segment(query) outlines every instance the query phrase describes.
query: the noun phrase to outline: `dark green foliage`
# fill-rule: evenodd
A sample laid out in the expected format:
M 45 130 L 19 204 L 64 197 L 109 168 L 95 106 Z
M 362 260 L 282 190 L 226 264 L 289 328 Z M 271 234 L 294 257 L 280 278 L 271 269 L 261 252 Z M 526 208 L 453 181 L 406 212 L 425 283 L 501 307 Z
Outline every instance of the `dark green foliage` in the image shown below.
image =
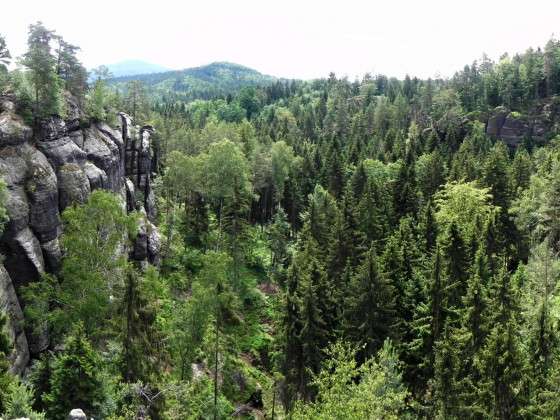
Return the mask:
M 8 401 L 10 384 L 12 383 L 13 379 L 9 373 L 8 374 L 9 364 L 8 357 L 11 352 L 11 346 L 7 336 L 4 331 L 6 323 L 6 316 L 0 313 L 0 412 L 4 412 L 6 408 L 6 402 Z
M 36 119 L 48 117 L 54 114 L 60 115 L 64 115 L 65 111 L 63 102 L 62 81 L 57 71 L 57 64 L 55 56 L 51 52 L 51 43 L 56 36 L 53 31 L 46 29 L 40 21 L 38 23 L 30 25 L 28 41 L 28 50 L 23 57 L 22 64 L 30 70 L 30 80 L 33 91 L 33 114 Z
M 379 271 L 376 252 L 372 247 L 366 254 L 363 262 L 358 268 L 345 293 L 344 314 L 345 336 L 361 346 L 360 357 L 361 361 L 373 356 L 380 348 L 385 338 L 393 336 L 396 324 L 395 290 Z
M 86 337 L 84 327 L 78 323 L 72 330 L 69 336 L 65 339 L 63 352 L 56 356 L 52 364 L 52 371 L 49 383 L 49 392 L 43 399 L 47 406 L 47 413 L 49 417 L 54 419 L 65 418 L 72 408 L 80 407 L 89 415 L 95 416 L 104 397 L 101 379 L 101 363 L 99 357 Z

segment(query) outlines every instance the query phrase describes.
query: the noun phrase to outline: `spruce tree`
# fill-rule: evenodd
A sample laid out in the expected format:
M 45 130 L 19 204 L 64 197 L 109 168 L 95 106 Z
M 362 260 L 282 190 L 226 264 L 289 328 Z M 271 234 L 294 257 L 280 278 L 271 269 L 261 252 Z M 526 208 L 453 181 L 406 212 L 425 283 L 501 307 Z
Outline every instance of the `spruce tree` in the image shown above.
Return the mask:
M 381 347 L 384 340 L 394 334 L 395 317 L 396 313 L 395 302 L 395 290 L 379 271 L 377 257 L 374 247 L 370 247 L 356 273 L 353 277 L 345 299 L 344 322 L 345 335 L 357 344 L 363 346 L 359 353 L 361 362 L 373 356 Z
M 443 265 L 446 278 L 446 284 L 445 286 L 449 309 L 453 308 L 457 309 L 461 307 L 461 299 L 466 294 L 469 260 L 468 251 L 463 239 L 455 222 L 452 222 L 449 226 L 442 244 Z
M 50 392 L 43 398 L 47 405 L 47 413 L 49 418 L 64 419 L 72 409 L 78 407 L 90 415 L 97 417 L 99 406 L 104 397 L 101 379 L 102 367 L 99 356 L 93 348 L 86 336 L 85 329 L 81 324 L 77 324 L 66 339 L 64 343 L 64 351 L 54 359 L 52 370 L 52 375 L 50 379 Z

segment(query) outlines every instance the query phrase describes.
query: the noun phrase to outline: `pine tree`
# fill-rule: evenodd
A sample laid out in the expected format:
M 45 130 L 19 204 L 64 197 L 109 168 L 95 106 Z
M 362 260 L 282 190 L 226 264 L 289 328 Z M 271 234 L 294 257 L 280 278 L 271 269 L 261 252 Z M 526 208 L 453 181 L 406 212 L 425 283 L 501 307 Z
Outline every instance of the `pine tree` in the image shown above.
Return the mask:
M 23 57 L 22 64 L 30 70 L 30 79 L 34 93 L 34 98 L 33 115 L 37 123 L 39 119 L 45 118 L 54 114 L 59 115 L 64 115 L 65 111 L 62 93 L 62 83 L 60 78 L 56 72 L 56 61 L 54 56 L 52 55 L 50 43 L 55 37 L 54 32 L 45 28 L 40 21 L 35 24 L 30 25 L 28 40 L 28 50 Z
M 80 48 L 67 42 L 60 36 L 55 36 L 55 40 L 59 43 L 55 53 L 56 65 L 56 73 L 60 79 L 64 82 L 65 89 L 78 99 L 79 103 L 82 104 L 87 87 L 87 71 L 83 65 L 81 64 L 76 55 Z

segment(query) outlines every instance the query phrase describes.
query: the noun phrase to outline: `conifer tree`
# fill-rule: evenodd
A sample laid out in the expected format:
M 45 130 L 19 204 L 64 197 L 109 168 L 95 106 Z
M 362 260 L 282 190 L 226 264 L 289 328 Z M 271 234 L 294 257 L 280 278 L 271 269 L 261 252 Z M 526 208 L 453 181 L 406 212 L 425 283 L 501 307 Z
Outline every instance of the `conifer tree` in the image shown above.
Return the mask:
M 56 72 L 56 61 L 51 51 L 51 43 L 55 36 L 54 32 L 45 28 L 41 22 L 29 26 L 28 46 L 28 50 L 24 55 L 21 63 L 30 70 L 30 79 L 33 89 L 33 115 L 38 123 L 39 119 L 50 116 L 54 114 L 61 115 L 65 113 L 62 92 L 62 83 L 60 78 Z
M 385 339 L 393 334 L 393 328 L 396 320 L 395 291 L 384 276 L 379 272 L 377 258 L 374 248 L 370 247 L 352 280 L 347 292 L 345 303 L 344 317 L 345 335 L 355 343 L 363 346 L 359 353 L 361 362 L 376 354 Z
M 527 403 L 528 395 L 522 391 L 526 378 L 525 371 L 526 362 L 520 348 L 519 325 L 517 317 L 519 312 L 518 290 L 512 282 L 504 261 L 499 271 L 493 279 L 489 292 L 490 305 L 495 308 L 495 312 L 490 318 L 491 328 L 477 361 L 478 367 L 482 373 L 481 384 L 479 390 L 479 400 L 485 411 L 485 415 L 503 419 L 519 418 L 520 414 Z
M 446 284 L 445 286 L 449 309 L 454 308 L 459 308 L 461 305 L 461 299 L 465 294 L 467 286 L 467 281 L 469 262 L 468 252 L 466 246 L 455 222 L 453 222 L 448 229 L 442 245 L 443 264 L 446 278 Z
M 414 217 L 416 214 L 418 197 L 417 199 L 417 191 L 415 165 L 415 158 L 410 147 L 406 153 L 405 158 L 400 167 L 394 186 L 394 206 L 396 214 L 402 217 L 403 216 L 409 215 Z
M 50 379 L 50 390 L 44 399 L 47 405 L 47 413 L 50 418 L 65 418 L 73 408 L 79 407 L 89 414 L 94 416 L 98 413 L 99 405 L 104 398 L 101 380 L 101 360 L 86 337 L 86 332 L 81 324 L 77 324 L 64 342 L 64 351 L 53 361 L 52 375 Z

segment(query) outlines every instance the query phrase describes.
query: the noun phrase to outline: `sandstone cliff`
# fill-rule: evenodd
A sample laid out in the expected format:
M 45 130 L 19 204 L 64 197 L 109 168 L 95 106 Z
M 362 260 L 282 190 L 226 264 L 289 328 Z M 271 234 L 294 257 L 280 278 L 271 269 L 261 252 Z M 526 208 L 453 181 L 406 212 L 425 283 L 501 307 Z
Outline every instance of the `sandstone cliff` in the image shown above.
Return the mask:
M 84 117 L 72 98 L 68 99 L 68 118 L 51 117 L 34 133 L 15 112 L 13 102 L 8 98 L 0 98 L 0 173 L 8 187 L 7 207 L 9 219 L 0 241 L 0 252 L 4 257 L 0 267 L 0 309 L 8 315 L 8 332 L 15 346 L 11 358 L 13 371 L 18 374 L 27 364 L 31 353 L 42 351 L 47 343 L 43 340 L 29 340 L 24 330 L 22 309 L 18 293 L 21 286 L 40 279 L 41 273 L 57 271 L 61 261 L 60 236 L 62 232 L 61 213 L 70 204 L 84 202 L 92 190 L 99 188 L 110 190 L 122 196 L 128 211 L 137 210 L 146 215 L 131 254 L 135 260 L 157 263 L 159 247 L 159 234 L 153 223 L 155 216 L 154 199 L 150 181 L 151 177 L 152 150 L 150 146 L 151 126 L 135 127 L 129 116 L 123 113 L 119 114 L 119 123 L 114 127 L 101 123 L 83 124 Z
M 528 141 L 538 145 L 542 145 L 553 136 L 560 133 L 560 100 L 554 99 L 545 101 L 533 107 L 527 114 L 523 114 L 512 112 L 504 107 L 497 107 L 492 113 L 488 120 L 486 128 L 486 132 L 490 137 L 503 140 L 509 147 L 516 147 Z

